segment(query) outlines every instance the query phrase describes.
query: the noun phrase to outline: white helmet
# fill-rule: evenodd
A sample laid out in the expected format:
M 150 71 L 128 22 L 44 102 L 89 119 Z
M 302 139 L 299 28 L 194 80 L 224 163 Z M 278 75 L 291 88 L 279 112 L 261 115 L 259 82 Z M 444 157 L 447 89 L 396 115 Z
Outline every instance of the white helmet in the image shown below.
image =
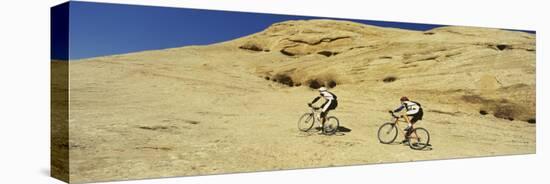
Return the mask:
M 327 88 L 323 87 L 321 87 L 317 90 L 319 90 L 319 92 L 327 91 Z

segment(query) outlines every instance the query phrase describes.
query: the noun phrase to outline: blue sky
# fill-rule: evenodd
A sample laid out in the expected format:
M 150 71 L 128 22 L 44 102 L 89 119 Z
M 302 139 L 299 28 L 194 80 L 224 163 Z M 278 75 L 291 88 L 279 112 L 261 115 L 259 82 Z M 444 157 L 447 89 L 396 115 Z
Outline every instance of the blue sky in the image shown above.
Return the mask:
M 274 23 L 289 20 L 297 20 L 318 19 L 327 17 L 315 17 L 268 14 L 221 11 L 145 6 L 81 2 L 71 1 L 69 5 L 65 4 L 52 8 L 52 59 L 78 59 L 156 49 L 179 47 L 191 45 L 205 45 L 230 40 L 261 31 Z M 420 24 L 348 19 L 336 19 L 340 20 L 347 20 L 367 24 L 379 26 L 418 30 L 428 30 L 443 25 Z M 65 22 L 69 23 L 69 33 L 63 32 Z M 62 49 L 66 46 L 67 34 L 69 38 L 70 50 Z M 70 9 L 69 15 L 63 12 Z

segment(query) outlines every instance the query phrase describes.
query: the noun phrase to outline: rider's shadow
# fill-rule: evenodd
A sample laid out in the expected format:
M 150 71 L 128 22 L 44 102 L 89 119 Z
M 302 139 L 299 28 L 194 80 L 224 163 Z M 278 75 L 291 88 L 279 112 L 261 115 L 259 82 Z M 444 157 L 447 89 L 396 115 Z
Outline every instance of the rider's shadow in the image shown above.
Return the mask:
M 348 133 L 352 131 L 351 129 L 344 126 L 339 126 L 336 133 L 333 135 L 340 136 L 346 135 L 346 133 Z
M 347 135 L 345 134 L 351 132 L 351 129 L 343 126 L 339 126 L 336 133 L 331 136 L 340 136 Z M 312 131 L 302 132 L 305 133 L 303 136 L 309 136 L 317 134 L 315 133 L 316 131 L 318 135 L 321 130 L 321 128 L 320 127 L 316 127 L 311 130 Z
M 427 147 L 426 147 L 423 149 L 418 151 L 432 151 L 433 149 L 432 145 L 430 144 L 428 144 Z
M 415 150 L 418 151 L 432 151 L 433 149 L 434 148 L 430 145 L 429 144 L 426 148 L 419 150 Z
M 352 132 L 350 131 L 352 130 L 344 126 L 339 126 L 337 132 L 341 132 L 346 133 Z
M 428 144 L 425 148 L 420 150 L 415 150 L 418 151 L 432 151 L 433 149 L 432 145 L 430 144 Z M 389 145 L 398 145 L 409 146 L 407 143 L 395 142 L 394 142 Z
M 348 128 L 343 126 L 339 126 L 337 130 L 337 132 L 342 132 L 346 133 L 351 132 L 351 129 Z M 319 131 L 322 129 L 319 127 L 314 128 L 318 131 Z

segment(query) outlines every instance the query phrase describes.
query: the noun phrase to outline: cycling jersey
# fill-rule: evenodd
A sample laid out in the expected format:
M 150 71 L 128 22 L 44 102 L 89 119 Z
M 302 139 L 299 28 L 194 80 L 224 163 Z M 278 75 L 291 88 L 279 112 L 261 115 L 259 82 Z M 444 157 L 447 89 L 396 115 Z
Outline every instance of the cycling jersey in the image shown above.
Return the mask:
M 321 95 L 317 97 L 311 102 L 312 104 L 318 101 L 321 97 L 325 99 L 326 100 L 325 103 L 322 104 L 320 108 L 321 108 L 322 112 L 327 112 L 336 108 L 338 104 L 336 95 L 333 94 L 333 93 L 326 91 L 321 91 L 320 94 Z
M 336 99 L 335 95 L 330 92 L 326 91 L 322 91 L 321 93 L 320 91 L 320 96 L 321 96 L 327 100 L 334 100 Z
M 403 101 L 401 105 L 396 110 L 395 108 L 394 112 L 398 112 L 404 109 L 406 109 L 406 114 L 409 115 L 413 115 L 417 114 L 420 110 L 421 107 L 416 103 L 409 101 Z

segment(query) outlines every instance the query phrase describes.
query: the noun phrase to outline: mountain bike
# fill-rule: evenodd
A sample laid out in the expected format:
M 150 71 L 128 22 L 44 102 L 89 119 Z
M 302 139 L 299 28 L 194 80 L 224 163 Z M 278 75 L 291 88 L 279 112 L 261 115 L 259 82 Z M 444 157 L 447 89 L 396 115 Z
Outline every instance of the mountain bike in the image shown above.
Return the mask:
M 332 116 L 326 117 L 326 120 L 323 125 L 320 115 L 321 112 L 320 107 L 315 107 L 309 104 L 307 105 L 311 108 L 311 112 L 305 113 L 299 118 L 298 125 L 298 129 L 301 131 L 306 132 L 312 129 L 312 128 L 316 122 L 321 124 L 321 128 L 320 128 L 323 134 L 327 135 L 331 135 L 335 134 L 338 130 L 339 124 L 339 120 L 334 116 Z
M 421 150 L 429 146 L 430 137 L 429 132 L 425 128 L 417 127 L 410 127 L 408 135 L 405 131 L 399 128 L 399 122 L 409 123 L 410 121 L 406 115 L 402 115 L 401 117 L 397 116 L 391 111 L 389 111 L 392 117 L 391 122 L 387 122 L 383 124 L 380 127 L 378 131 L 378 138 L 381 143 L 386 144 L 390 144 L 394 142 L 399 132 L 404 135 L 406 143 L 408 142 L 410 149 Z

